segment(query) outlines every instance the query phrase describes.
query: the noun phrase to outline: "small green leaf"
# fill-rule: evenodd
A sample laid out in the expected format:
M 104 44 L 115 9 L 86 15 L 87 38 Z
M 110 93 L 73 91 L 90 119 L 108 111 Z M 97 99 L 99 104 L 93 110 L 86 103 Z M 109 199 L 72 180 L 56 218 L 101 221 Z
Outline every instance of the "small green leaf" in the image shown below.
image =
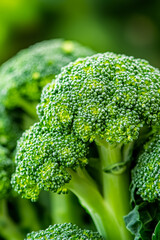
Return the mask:
M 152 240 L 160 240 L 160 220 L 156 226 L 155 230 L 152 237 Z
M 159 202 L 152 203 L 142 202 L 134 207 L 134 208 L 128 215 L 124 217 L 124 222 L 125 220 L 126 227 L 134 236 L 134 240 L 156 240 L 160 240 L 160 236 L 159 238 L 154 238 L 152 239 L 152 235 L 154 231 L 156 224 L 159 222 L 160 218 L 160 207 Z M 160 226 L 157 225 L 157 228 L 160 232 Z
M 125 225 L 126 223 L 126 228 L 135 236 L 134 240 L 138 240 L 142 239 L 141 236 L 140 231 L 142 228 L 142 222 L 140 221 L 140 217 L 138 209 L 139 209 L 139 206 L 135 206 L 135 207 L 128 215 L 124 217 Z

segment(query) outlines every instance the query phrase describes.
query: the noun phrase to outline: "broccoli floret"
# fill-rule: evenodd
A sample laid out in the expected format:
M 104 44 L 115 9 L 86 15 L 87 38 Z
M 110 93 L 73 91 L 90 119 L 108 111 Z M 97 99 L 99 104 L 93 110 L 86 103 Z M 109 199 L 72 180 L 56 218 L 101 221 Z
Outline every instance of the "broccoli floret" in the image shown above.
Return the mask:
M 106 138 L 107 142 L 113 143 L 118 142 L 124 142 L 126 143 L 138 138 L 140 129 L 145 125 L 151 125 L 158 124 L 159 114 L 159 80 L 160 74 L 158 70 L 149 65 L 147 61 L 121 55 L 116 55 L 112 53 L 101 54 L 72 63 L 62 70 L 61 74 L 57 78 L 54 90 L 53 85 L 44 92 L 38 110 L 39 116 L 43 118 L 46 124 L 54 128 L 63 129 L 72 126 L 76 134 L 85 141 L 92 141 L 98 137 L 102 138 Z
M 0 81 L 0 102 L 6 106 L 6 108 L 11 109 L 19 108 L 28 113 L 35 118 L 36 113 L 35 111 L 35 107 L 39 100 L 42 88 L 55 77 L 55 75 L 59 73 L 61 68 L 70 62 L 75 60 L 79 57 L 85 57 L 93 54 L 94 52 L 88 48 L 84 47 L 77 43 L 72 41 L 67 41 L 60 39 L 50 40 L 39 43 L 32 46 L 27 49 L 21 51 L 15 56 L 9 60 L 0 67 L 0 79 L 3 81 Z
M 12 160 L 8 158 L 8 150 L 0 145 L 0 199 L 2 199 L 8 196 L 9 193 L 11 188 L 10 180 L 12 172 L 13 172 L 13 162 Z
M 47 191 L 62 192 L 66 193 L 66 188 L 64 188 L 65 183 L 69 182 L 71 178 L 69 174 L 66 170 L 66 168 L 75 168 L 80 165 L 83 166 L 86 164 L 87 160 L 86 158 L 87 152 L 86 144 L 82 140 L 71 134 L 62 135 L 57 132 L 53 132 L 48 133 L 42 126 L 37 123 L 32 126 L 30 130 L 26 131 L 23 135 L 19 143 L 18 148 L 21 153 L 16 158 L 18 164 L 17 171 L 11 181 L 16 183 L 16 189 L 23 197 L 28 198 L 32 198 L 32 200 L 37 200 L 40 190 L 43 189 Z M 18 175 L 22 173 L 25 174 L 22 178 Z M 29 152 L 24 151 L 27 147 Z M 71 160 L 68 162 L 68 158 Z
M 16 190 L 24 197 L 34 200 L 38 197 L 39 191 L 42 189 L 65 193 L 68 189 L 78 196 L 81 203 L 87 210 L 91 216 L 98 230 L 104 238 L 109 239 L 127 240 L 132 239 L 124 224 L 123 218 L 130 210 L 129 192 L 130 178 L 130 162 L 132 158 L 132 153 L 134 149 L 134 144 L 140 138 L 144 128 L 147 133 L 159 127 L 160 117 L 159 106 L 160 102 L 159 93 L 160 85 L 159 81 L 160 77 L 160 72 L 144 60 L 111 53 L 104 53 L 78 60 L 63 68 L 61 72 L 53 82 L 45 87 L 42 94 L 41 101 L 37 109 L 39 117 L 39 123 L 35 124 L 32 128 L 25 133 L 19 142 L 16 159 L 17 163 L 17 169 L 12 179 L 12 183 Z M 90 157 L 93 151 L 97 154 L 93 162 Z
M 70 223 L 66 224 L 56 224 L 52 226 L 49 226 L 47 229 L 39 231 L 40 232 L 33 232 L 29 234 L 27 234 L 27 238 L 24 240 L 44 239 L 51 240 L 49 239 L 66 240 L 89 240 L 103 240 L 103 238 L 96 232 L 91 231 L 93 230 L 83 230 L 79 228 L 77 226 Z
M 154 138 L 147 143 L 146 143 L 144 152 L 139 156 L 138 161 L 134 170 L 133 171 L 132 179 L 134 180 L 132 182 L 134 189 L 136 186 L 137 190 L 137 194 L 141 196 L 143 200 L 151 202 L 156 200 L 154 199 L 160 199 L 160 136 L 158 135 L 157 135 L 153 137 Z

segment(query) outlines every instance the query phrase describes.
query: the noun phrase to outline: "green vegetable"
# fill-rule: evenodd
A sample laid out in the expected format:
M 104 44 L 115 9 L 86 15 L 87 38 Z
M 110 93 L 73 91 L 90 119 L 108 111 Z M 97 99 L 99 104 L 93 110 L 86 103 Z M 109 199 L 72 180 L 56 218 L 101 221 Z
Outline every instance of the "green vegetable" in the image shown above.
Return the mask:
M 44 89 L 41 97 L 41 101 L 37 109 L 39 117 L 39 122 L 35 124 L 23 134 L 18 144 L 17 150 L 16 161 L 17 167 L 12 179 L 12 183 L 15 190 L 25 198 L 30 198 L 34 201 L 36 201 L 41 190 L 51 191 L 59 193 L 67 193 L 68 190 L 72 191 L 79 199 L 82 205 L 91 216 L 100 234 L 107 240 L 126 240 L 133 239 L 125 225 L 123 217 L 131 211 L 129 186 L 132 181 L 130 175 L 132 167 L 136 165 L 136 160 L 138 156 L 137 151 L 140 143 L 143 144 L 152 137 L 152 133 L 158 131 L 160 116 L 159 108 L 160 102 L 159 92 L 160 86 L 160 72 L 144 60 L 111 53 L 104 53 L 78 60 L 63 68 L 61 72 L 52 83 L 47 85 Z M 146 171 L 135 170 L 136 174 L 140 174 L 138 179 L 144 179 L 143 175 L 148 172 L 146 163 Z M 159 200 L 159 191 L 153 195 L 152 200 Z M 150 186 L 145 185 L 140 191 L 145 192 L 150 189 Z M 155 181 L 156 189 L 159 189 L 159 182 Z M 154 175 L 154 171 L 150 170 L 149 176 Z M 137 191 L 137 194 L 146 195 Z M 137 169 L 141 167 L 138 162 Z M 134 184 L 136 177 L 133 178 Z
M 61 68 L 70 62 L 75 60 L 79 57 L 85 57 L 94 53 L 93 51 L 75 42 L 71 41 L 67 41 L 60 39 L 55 39 L 41 42 L 36 44 L 32 46 L 27 49 L 21 51 L 15 56 L 3 64 L 0 68 L 0 102 L 8 109 L 21 109 L 31 117 L 36 118 L 36 113 L 35 108 L 40 98 L 42 88 L 54 78 L 56 74 L 60 72 Z
M 9 60 L 0 67 L 0 206 L 0 239 L 2 236 L 7 240 L 15 240 L 23 238 L 23 234 L 27 231 L 36 230 L 40 229 L 40 222 L 37 215 L 38 206 L 26 200 L 16 198 L 17 195 L 11 191 L 10 179 L 14 168 L 13 164 L 14 154 L 17 139 L 19 138 L 22 132 L 37 120 L 36 106 L 39 101 L 42 88 L 49 82 L 54 79 L 56 74 L 58 74 L 63 66 L 78 58 L 93 54 L 95 52 L 73 41 L 66 41 L 62 39 L 57 39 L 55 40 L 50 40 L 39 43 L 32 46 L 27 49 L 21 51 L 15 56 Z M 68 200 L 59 198 L 64 205 L 63 210 L 63 216 L 67 215 L 67 219 L 71 222 L 75 218 L 76 214 L 72 214 L 70 210 L 72 207 L 73 201 L 71 201 L 72 196 L 68 196 Z M 53 195 L 51 198 L 47 195 L 46 199 L 50 199 L 50 204 L 52 205 L 51 214 L 52 222 L 56 224 L 58 211 L 53 211 L 57 196 Z M 12 202 L 12 208 L 14 209 L 14 213 L 12 217 L 10 217 L 10 202 Z M 7 151 L 1 156 L 2 149 Z M 62 218 L 58 214 L 58 218 L 62 223 Z M 65 204 L 70 200 L 70 204 Z M 79 224 L 81 218 L 77 221 Z
M 153 137 L 151 141 L 145 145 L 145 149 L 143 153 L 139 156 L 137 164 L 134 170 L 133 169 L 133 174 L 132 179 L 133 187 L 137 189 L 137 194 L 138 194 L 144 199 L 142 200 L 152 202 L 156 199 L 160 200 L 160 135 L 157 135 Z
M 124 218 L 126 225 L 127 229 L 134 235 L 134 240 L 151 240 L 154 228 L 155 228 L 155 226 L 160 219 L 160 202 L 149 203 L 145 201 L 146 202 L 141 202 L 134 207 L 132 211 Z
M 156 227 L 155 231 L 152 237 L 152 240 L 160 240 L 160 222 L 159 222 Z
M 70 223 L 67 224 L 56 224 L 52 226 L 48 226 L 50 227 L 45 230 L 42 230 L 38 232 L 33 232 L 29 234 L 27 234 L 27 238 L 25 240 L 43 239 L 47 239 L 48 240 L 52 239 L 65 240 L 63 239 L 70 240 L 82 239 L 85 240 L 91 239 L 94 240 L 103 240 L 103 239 L 99 234 L 99 233 L 91 231 L 92 230 L 83 230 L 77 227 L 77 226 Z

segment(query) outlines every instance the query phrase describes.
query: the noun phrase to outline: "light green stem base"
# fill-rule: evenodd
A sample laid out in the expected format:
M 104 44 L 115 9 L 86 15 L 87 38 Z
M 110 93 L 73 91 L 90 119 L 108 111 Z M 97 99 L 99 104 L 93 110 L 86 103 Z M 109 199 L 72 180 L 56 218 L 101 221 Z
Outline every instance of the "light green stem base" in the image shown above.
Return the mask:
M 19 212 L 20 218 L 20 226 L 25 229 L 31 229 L 31 231 L 36 231 L 41 229 L 40 225 L 36 211 L 35 207 L 34 206 L 34 202 L 33 204 L 30 200 L 19 198 L 16 199 L 20 210 Z
M 120 227 L 119 221 L 111 206 L 102 196 L 96 186 L 93 180 L 88 175 L 84 169 L 79 169 L 75 172 L 70 170 L 69 171 L 72 177 L 72 179 L 70 182 L 67 187 L 79 198 L 80 202 L 82 205 L 90 215 L 92 218 L 95 224 L 97 229 L 102 236 L 107 240 L 128 240 L 132 239 L 129 234 L 128 230 L 124 231 Z
M 70 223 L 74 223 L 78 225 L 78 226 L 82 226 L 83 221 L 82 220 L 81 211 L 81 207 L 77 201 L 76 197 L 70 192 L 66 194 L 64 194 L 50 193 L 51 203 L 51 210 L 52 224 Z
M 130 184 L 129 167 L 126 165 L 120 165 L 124 162 L 128 161 L 128 158 L 130 154 L 130 152 L 133 146 L 133 144 L 126 145 L 123 152 L 120 144 L 114 147 L 105 142 L 101 144 L 103 145 L 98 146 L 99 156 L 101 161 L 102 167 L 102 169 L 110 169 L 110 172 L 106 172 L 102 171 L 103 193 L 104 199 L 106 203 L 110 206 L 117 221 L 119 232 L 119 240 L 127 240 L 134 239 L 126 228 L 123 217 L 129 213 L 130 209 L 130 203 L 129 182 Z M 112 166 L 114 167 L 118 165 L 123 167 L 117 167 L 117 171 L 112 171 Z M 112 233 L 111 231 L 110 236 L 108 239 L 114 240 L 112 237 Z

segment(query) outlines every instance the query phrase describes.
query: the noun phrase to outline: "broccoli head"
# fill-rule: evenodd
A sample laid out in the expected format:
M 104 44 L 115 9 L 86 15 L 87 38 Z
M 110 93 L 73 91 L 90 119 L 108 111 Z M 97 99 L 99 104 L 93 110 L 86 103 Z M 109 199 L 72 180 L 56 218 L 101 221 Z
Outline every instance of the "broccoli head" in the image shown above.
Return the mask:
M 35 123 L 29 130 L 24 133 L 18 145 L 18 153 L 20 150 L 21 153 L 17 155 L 16 162 L 17 160 L 17 170 L 12 179 L 15 184 L 15 190 L 23 196 L 23 197 L 35 200 L 37 199 L 41 189 L 48 191 L 61 192 L 65 193 L 66 189 L 65 184 L 69 182 L 71 178 L 70 174 L 66 170 L 66 168 L 71 168 L 75 169 L 79 165 L 83 166 L 88 162 L 86 157 L 88 149 L 85 143 L 75 135 L 71 133 L 61 134 L 57 132 L 49 132 L 38 123 Z M 28 152 L 25 150 L 28 149 Z
M 16 171 L 12 179 L 12 183 L 15 189 L 24 197 L 36 200 L 41 189 L 65 193 L 68 189 L 77 195 L 81 203 L 91 215 L 98 229 L 102 236 L 108 239 L 119 239 L 128 240 L 131 238 L 124 225 L 123 216 L 129 212 L 130 208 L 129 196 L 130 174 L 130 163 L 135 142 L 139 139 L 144 128 L 147 134 L 154 129 L 159 128 L 160 116 L 159 108 L 160 100 L 159 96 L 160 82 L 159 84 L 160 74 L 159 70 L 153 67 L 146 61 L 112 53 L 104 53 L 78 60 L 63 68 L 61 72 L 54 81 L 47 85 L 44 89 L 41 97 L 41 101 L 37 108 L 39 119 L 39 123 L 37 123 L 23 135 L 18 144 L 16 159 L 17 165 Z M 117 229 L 114 233 L 109 226 L 108 221 L 112 225 L 112 229 Z
M 39 117 L 46 127 L 59 130 L 63 130 L 72 128 L 76 135 L 80 137 L 84 141 L 92 141 L 98 138 L 104 139 L 111 144 L 116 142 L 121 143 L 125 143 L 130 142 L 138 138 L 140 129 L 145 125 L 150 126 L 157 125 L 160 117 L 159 108 L 160 99 L 159 98 L 159 82 L 160 74 L 158 70 L 149 65 L 147 61 L 110 53 L 96 55 L 70 64 L 62 70 L 61 74 L 57 76 L 55 88 L 52 82 L 44 91 L 38 109 Z
M 50 226 L 45 230 L 41 230 L 38 232 L 33 232 L 29 234 L 27 234 L 27 238 L 25 240 L 43 239 L 47 239 L 48 240 L 52 239 L 65 240 L 63 239 L 70 240 L 89 240 L 87 239 L 94 240 L 103 240 L 103 239 L 99 234 L 99 233 L 91 231 L 92 230 L 83 230 L 81 229 L 77 226 L 70 223 L 66 224 L 56 224 L 52 226 Z
M 39 43 L 32 46 L 27 49 L 21 51 L 15 56 L 3 64 L 0 68 L 0 101 L 9 109 L 21 108 L 24 111 L 34 116 L 35 108 L 36 105 L 39 100 L 42 88 L 55 77 L 55 75 L 59 73 L 62 66 L 64 66 L 70 62 L 75 60 L 79 57 L 85 57 L 94 53 L 93 51 L 75 42 L 62 40 L 63 39 L 58 39 L 54 40 L 50 40 Z M 33 108 L 33 112 L 30 111 Z M 31 108 L 31 103 L 33 106 Z

